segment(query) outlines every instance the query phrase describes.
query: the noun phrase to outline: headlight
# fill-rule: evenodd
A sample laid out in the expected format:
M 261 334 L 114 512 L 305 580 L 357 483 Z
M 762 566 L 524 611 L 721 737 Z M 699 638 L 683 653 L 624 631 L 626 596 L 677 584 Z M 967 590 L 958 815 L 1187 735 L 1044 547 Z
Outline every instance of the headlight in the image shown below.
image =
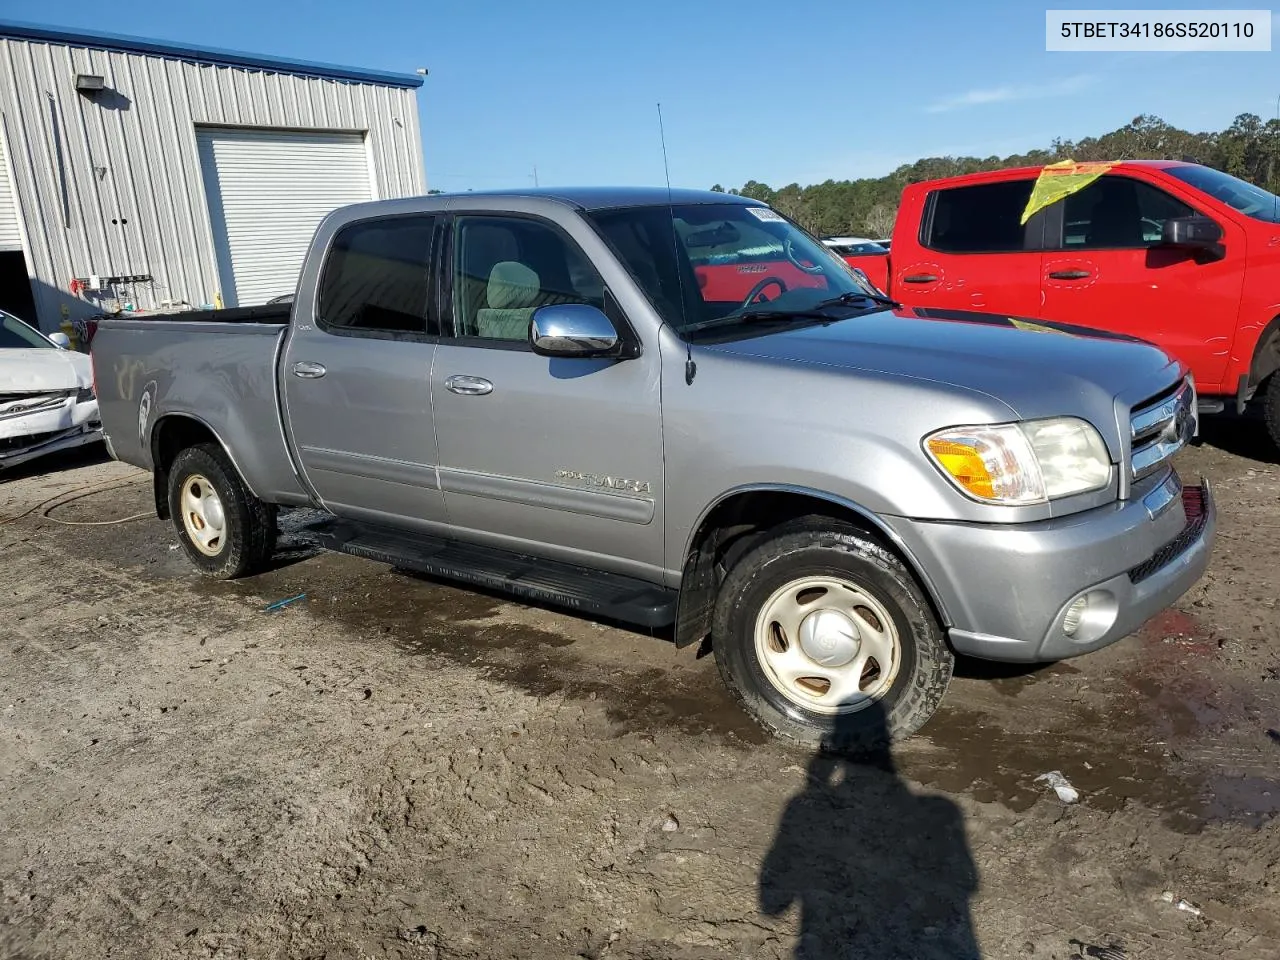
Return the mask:
M 96 399 L 95 390 L 91 387 L 82 387 L 77 391 L 75 403 L 82 403 L 92 401 Z
M 1078 418 L 1056 418 L 1018 423 L 947 428 L 925 438 L 924 446 L 938 467 L 964 492 L 979 501 L 1008 505 L 1032 504 L 1104 488 L 1110 481 L 1111 464 L 1104 442 L 1094 427 Z

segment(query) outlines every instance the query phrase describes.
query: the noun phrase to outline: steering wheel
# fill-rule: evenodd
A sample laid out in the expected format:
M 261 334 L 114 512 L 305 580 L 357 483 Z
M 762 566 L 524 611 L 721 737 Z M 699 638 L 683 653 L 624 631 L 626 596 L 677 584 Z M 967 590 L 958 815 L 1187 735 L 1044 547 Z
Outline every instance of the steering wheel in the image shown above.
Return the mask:
M 763 278 L 753 286 L 742 302 L 739 309 L 745 308 L 753 303 L 757 297 L 772 285 L 776 285 L 779 289 L 779 295 L 787 292 L 788 288 L 785 282 L 779 277 L 770 275 Z
M 821 263 L 815 262 L 807 265 L 799 259 L 794 248 L 794 237 L 788 236 L 784 242 L 784 252 L 789 261 L 796 267 L 803 272 L 807 274 L 814 275 L 820 274 L 824 271 Z

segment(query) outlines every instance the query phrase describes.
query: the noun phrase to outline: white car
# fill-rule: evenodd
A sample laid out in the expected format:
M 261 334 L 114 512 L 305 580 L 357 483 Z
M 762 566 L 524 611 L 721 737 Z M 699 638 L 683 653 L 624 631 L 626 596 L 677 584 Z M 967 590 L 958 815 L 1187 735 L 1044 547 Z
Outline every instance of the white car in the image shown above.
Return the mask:
M 823 244 L 841 256 L 880 254 L 886 252 L 887 246 L 883 242 L 860 237 L 842 237 L 828 237 L 823 239 Z
M 102 436 L 98 402 L 95 394 L 90 356 L 70 350 L 65 333 L 47 336 L 10 314 L 0 310 L 0 471 L 39 456 L 97 441 Z

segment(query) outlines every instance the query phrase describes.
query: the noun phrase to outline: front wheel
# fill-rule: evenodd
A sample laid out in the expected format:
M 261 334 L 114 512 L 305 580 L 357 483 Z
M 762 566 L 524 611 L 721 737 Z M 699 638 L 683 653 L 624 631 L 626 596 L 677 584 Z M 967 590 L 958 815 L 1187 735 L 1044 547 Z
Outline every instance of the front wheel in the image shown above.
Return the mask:
M 949 684 L 955 661 L 933 612 L 917 581 L 896 556 L 855 527 L 815 517 L 786 527 L 751 549 L 731 569 L 718 595 L 712 641 L 722 679 L 750 714 L 775 735 L 807 746 L 845 753 L 876 751 L 915 733 L 936 711 Z
M 1268 433 L 1273 444 L 1280 448 L 1280 373 L 1275 373 L 1270 376 L 1260 392 L 1261 396 L 1263 416 Z
M 223 450 L 215 444 L 202 444 L 180 451 L 170 468 L 168 491 L 170 514 L 181 545 L 191 562 L 205 575 L 217 579 L 232 579 L 257 572 L 265 567 L 273 554 L 276 538 L 275 508 L 259 500 L 249 492 Z

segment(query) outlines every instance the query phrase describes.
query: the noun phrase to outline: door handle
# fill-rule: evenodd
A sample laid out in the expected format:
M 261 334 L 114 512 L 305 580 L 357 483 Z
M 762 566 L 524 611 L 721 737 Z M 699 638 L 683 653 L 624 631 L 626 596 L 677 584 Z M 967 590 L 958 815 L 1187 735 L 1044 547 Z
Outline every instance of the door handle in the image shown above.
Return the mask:
M 904 283 L 908 283 L 919 284 L 935 282 L 940 278 L 933 274 L 914 274 L 905 276 L 902 279 Z
M 445 385 L 448 390 L 456 394 L 471 396 L 487 395 L 493 391 L 493 384 L 488 380 L 478 377 L 462 375 L 452 375 L 445 380 Z
M 1088 271 L 1076 269 L 1077 270 L 1071 270 L 1053 271 L 1048 273 L 1048 278 L 1059 280 L 1076 280 L 1087 279 L 1093 275 Z
M 327 371 L 325 366 L 321 363 L 306 361 L 297 361 L 292 366 L 292 372 L 297 377 L 305 379 L 317 379 L 323 377 Z

